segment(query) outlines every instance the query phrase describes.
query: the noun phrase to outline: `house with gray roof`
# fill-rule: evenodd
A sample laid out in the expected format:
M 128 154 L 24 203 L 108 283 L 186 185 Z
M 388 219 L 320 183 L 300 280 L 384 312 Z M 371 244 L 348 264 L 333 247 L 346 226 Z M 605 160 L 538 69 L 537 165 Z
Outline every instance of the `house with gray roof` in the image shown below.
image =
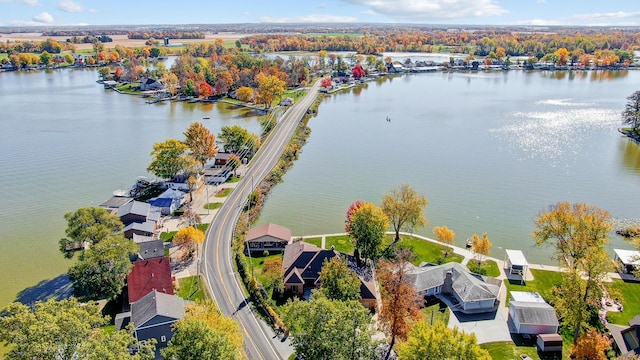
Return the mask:
M 435 296 L 447 304 L 452 311 L 459 311 L 463 313 L 477 313 L 488 312 L 496 310 L 499 304 L 498 298 L 503 284 L 500 280 L 486 277 L 472 273 L 464 266 L 458 263 L 450 263 L 434 266 L 425 265 L 417 267 L 411 265 L 407 272 L 407 279 L 421 296 Z
M 160 350 L 166 347 L 173 335 L 172 326 L 177 321 L 184 318 L 186 302 L 181 298 L 175 295 L 170 295 L 154 290 L 132 304 L 130 312 L 117 314 L 115 320 L 116 326 L 116 330 L 124 329 L 130 322 L 134 325 L 135 334 L 138 340 L 145 341 L 154 338 L 157 342 L 155 359 L 163 359 L 160 355 Z
M 172 213 L 180 207 L 184 202 L 186 198 L 186 194 L 180 190 L 170 189 L 166 189 L 162 194 L 157 197 L 148 201 L 150 205 L 160 209 L 162 215 L 168 215 Z
M 164 257 L 164 243 L 161 239 L 142 241 L 136 242 L 134 238 L 134 242 L 139 246 L 139 250 L 137 254 L 131 255 L 134 257 L 131 261 L 145 260 L 149 260 L 157 258 Z M 142 236 L 134 235 L 134 237 L 140 238 Z
M 325 261 L 328 261 L 336 256 L 340 256 L 345 259 L 350 269 L 355 272 L 361 282 L 360 291 L 361 298 L 360 303 L 367 308 L 371 310 L 375 309 L 377 305 L 377 293 L 371 270 L 357 267 L 357 263 L 354 257 L 344 254 L 338 252 L 333 249 L 321 249 L 314 245 L 302 241 L 298 241 L 289 244 L 284 248 L 283 262 L 284 282 L 285 292 L 294 295 L 301 296 L 310 295 L 311 291 L 319 286 L 319 274 Z
M 509 313 L 508 322 L 511 333 L 534 335 L 545 334 L 556 334 L 559 326 L 559 322 L 554 308 L 550 305 L 536 292 L 524 292 L 512 291 L 509 307 Z
M 640 315 L 637 315 L 629 321 L 629 327 L 609 323 L 606 326 L 610 333 L 614 341 L 612 345 L 617 354 L 624 356 L 635 354 L 640 354 Z
M 147 203 L 136 201 L 131 201 L 118 208 L 117 214 L 125 226 L 123 230 L 127 238 L 132 238 L 134 234 L 145 236 L 153 236 L 156 230 L 156 225 L 160 218 L 161 212 L 159 208 L 154 207 Z

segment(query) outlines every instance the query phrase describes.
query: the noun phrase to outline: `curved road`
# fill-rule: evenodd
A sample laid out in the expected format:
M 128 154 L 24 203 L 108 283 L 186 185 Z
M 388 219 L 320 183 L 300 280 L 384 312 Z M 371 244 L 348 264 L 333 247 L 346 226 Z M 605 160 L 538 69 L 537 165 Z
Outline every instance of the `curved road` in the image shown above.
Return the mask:
M 276 126 L 250 163 L 244 176 L 225 201 L 210 225 L 204 245 L 201 267 L 206 285 L 224 315 L 231 316 L 239 323 L 244 336 L 246 353 L 250 359 L 286 359 L 294 352 L 287 341 L 281 341 L 267 324 L 253 313 L 240 280 L 234 271 L 231 247 L 234 229 L 246 200 L 253 189 L 276 165 L 300 121 L 316 97 L 319 89 L 320 81 L 316 81 L 305 96 L 285 112 Z

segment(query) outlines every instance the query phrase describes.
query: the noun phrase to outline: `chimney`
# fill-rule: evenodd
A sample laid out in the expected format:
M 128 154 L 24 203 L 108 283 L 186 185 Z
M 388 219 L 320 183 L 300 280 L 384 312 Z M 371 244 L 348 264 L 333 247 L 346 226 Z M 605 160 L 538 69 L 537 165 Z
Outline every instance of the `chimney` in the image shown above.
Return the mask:
M 449 295 L 451 295 L 453 291 L 453 286 L 452 271 L 450 270 L 446 272 L 444 281 L 442 289 L 442 293 Z

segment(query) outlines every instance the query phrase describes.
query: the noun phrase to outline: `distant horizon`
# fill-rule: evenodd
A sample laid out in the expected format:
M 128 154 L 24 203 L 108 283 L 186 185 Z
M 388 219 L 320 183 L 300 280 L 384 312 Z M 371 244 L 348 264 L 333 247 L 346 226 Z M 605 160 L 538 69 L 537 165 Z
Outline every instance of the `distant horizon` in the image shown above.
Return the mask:
M 556 0 L 522 0 L 518 1 L 496 0 L 310 0 L 302 2 L 287 0 L 281 0 L 276 3 L 253 0 L 247 0 L 241 3 L 231 2 L 208 2 L 204 3 L 184 1 L 178 5 L 167 5 L 147 0 L 132 1 L 114 0 L 107 2 L 92 2 L 85 0 L 0 0 L 0 27 L 38 27 L 123 26 L 233 24 L 326 24 L 345 25 L 377 23 L 399 25 L 404 24 L 469 26 L 544 26 L 635 27 L 640 26 L 640 12 L 633 2 L 626 0 L 610 0 L 605 2 L 596 0 L 584 0 L 578 3 Z

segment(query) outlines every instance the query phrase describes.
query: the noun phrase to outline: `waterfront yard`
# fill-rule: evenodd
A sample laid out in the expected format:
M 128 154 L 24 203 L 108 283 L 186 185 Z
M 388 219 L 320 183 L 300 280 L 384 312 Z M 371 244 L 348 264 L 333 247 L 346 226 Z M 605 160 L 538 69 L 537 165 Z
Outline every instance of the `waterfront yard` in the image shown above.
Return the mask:
M 507 295 L 507 304 L 504 305 L 508 307 L 508 303 L 510 296 L 510 292 L 513 291 L 538 292 L 548 303 L 551 298 L 551 289 L 562 282 L 562 273 L 554 271 L 541 270 L 537 269 L 530 269 L 534 277 L 534 280 L 528 281 L 521 284 L 519 281 L 505 281 L 505 283 L 509 292 Z
M 454 253 L 452 248 L 447 249 L 448 254 L 445 258 L 444 252 L 447 248 L 443 245 L 438 244 L 417 238 L 405 237 L 399 242 L 400 246 L 411 249 L 416 256 L 415 260 L 411 263 L 418 265 L 423 262 L 438 264 L 442 264 L 448 262 L 455 262 L 459 263 L 463 261 L 463 256 Z
M 632 282 L 627 282 L 620 280 L 614 280 L 613 283 L 608 284 L 611 289 L 619 293 L 621 297 L 621 302 L 623 306 L 623 312 L 607 312 L 607 320 L 611 323 L 627 326 L 632 318 L 640 314 L 640 283 Z M 616 297 L 613 293 L 612 296 Z

